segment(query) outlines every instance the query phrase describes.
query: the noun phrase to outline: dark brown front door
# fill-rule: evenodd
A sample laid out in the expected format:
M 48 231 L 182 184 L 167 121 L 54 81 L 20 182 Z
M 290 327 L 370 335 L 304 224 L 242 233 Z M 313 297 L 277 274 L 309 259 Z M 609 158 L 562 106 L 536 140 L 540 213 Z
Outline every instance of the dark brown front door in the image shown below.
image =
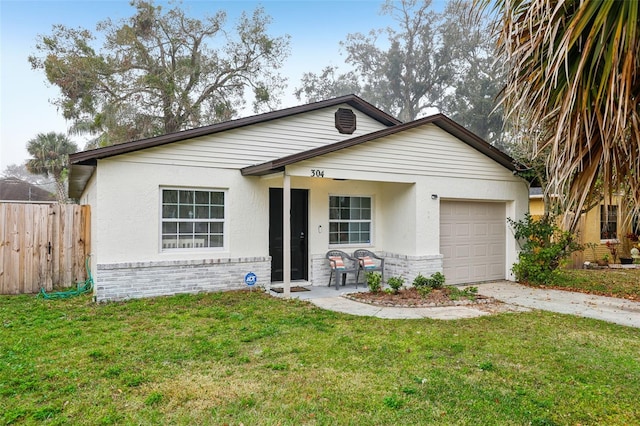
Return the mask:
M 307 236 L 308 218 L 308 190 L 302 189 L 291 189 L 291 280 L 308 280 Z M 272 258 L 271 269 L 271 282 L 283 281 L 283 188 L 270 188 L 270 221 L 269 236 L 270 254 Z

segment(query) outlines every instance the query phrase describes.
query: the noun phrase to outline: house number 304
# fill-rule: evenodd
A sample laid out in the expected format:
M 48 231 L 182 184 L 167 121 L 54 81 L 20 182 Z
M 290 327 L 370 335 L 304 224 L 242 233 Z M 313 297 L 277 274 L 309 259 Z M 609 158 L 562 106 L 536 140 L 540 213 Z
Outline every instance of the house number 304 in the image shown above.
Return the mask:
M 323 171 L 325 170 L 311 169 L 311 177 L 324 177 L 325 172 Z

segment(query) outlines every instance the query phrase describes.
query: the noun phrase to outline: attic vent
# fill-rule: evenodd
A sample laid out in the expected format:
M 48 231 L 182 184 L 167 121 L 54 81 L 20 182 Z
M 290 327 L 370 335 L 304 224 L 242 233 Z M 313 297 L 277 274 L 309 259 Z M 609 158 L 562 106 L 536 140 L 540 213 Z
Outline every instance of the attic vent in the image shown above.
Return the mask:
M 335 113 L 335 126 L 338 131 L 343 134 L 353 134 L 356 129 L 356 117 L 352 110 L 343 108 L 339 108 Z

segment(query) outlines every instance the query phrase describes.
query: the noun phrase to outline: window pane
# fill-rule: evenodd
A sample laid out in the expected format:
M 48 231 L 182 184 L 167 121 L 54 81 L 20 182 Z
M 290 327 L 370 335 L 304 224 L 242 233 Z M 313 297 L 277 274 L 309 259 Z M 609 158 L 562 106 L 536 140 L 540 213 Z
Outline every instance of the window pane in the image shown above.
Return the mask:
M 363 209 L 361 212 L 361 219 L 370 220 L 371 218 L 371 210 L 369 209 Z
M 208 233 L 209 231 L 209 223 L 207 222 L 196 222 L 195 225 L 195 232 L 198 233 Z
M 205 219 L 209 218 L 209 207 L 207 206 L 196 206 L 195 209 L 195 217 L 198 219 Z
M 224 205 L 224 193 L 222 192 L 211 192 L 211 204 L 214 205 Z
M 215 235 L 209 237 L 209 247 L 223 247 L 223 238 L 224 237 Z
M 210 233 L 215 234 L 223 234 L 224 224 L 221 222 L 213 222 L 211 223 L 210 224 Z
M 192 204 L 193 202 L 193 197 L 194 191 L 179 191 L 180 195 L 179 199 L 181 204 Z
M 173 222 L 166 222 L 162 224 L 162 230 L 163 234 L 170 234 L 168 233 L 175 234 L 177 231 L 177 223 Z
M 178 210 L 177 205 L 164 205 L 162 209 L 163 212 L 162 215 L 163 218 L 176 218 L 177 216 L 177 212 Z
M 183 222 L 179 224 L 179 233 L 182 234 L 193 234 L 194 230 L 194 224 L 190 222 Z
M 330 208 L 329 213 L 330 219 L 339 219 L 339 209 L 335 208 Z
M 339 205 L 339 197 L 331 196 L 329 202 L 330 200 L 329 206 L 332 208 L 337 208 Z
M 178 191 L 176 190 L 163 190 L 163 203 L 177 203 L 178 199 Z
M 195 194 L 195 204 L 209 204 L 209 192 L 201 191 L 196 191 Z
M 189 205 L 180 205 L 179 210 L 179 218 L 184 219 L 192 219 L 194 215 L 193 214 L 193 207 Z
M 179 236 L 178 239 L 178 248 L 193 248 L 193 237 L 191 236 Z
M 350 210 L 347 208 L 344 208 L 340 209 L 340 219 L 345 220 L 351 219 L 350 218 Z
M 371 198 L 369 197 L 362 197 L 361 200 L 361 207 L 370 209 L 371 207 Z
M 211 218 L 216 219 L 224 219 L 224 207 L 222 206 L 214 206 L 212 207 L 211 208 Z

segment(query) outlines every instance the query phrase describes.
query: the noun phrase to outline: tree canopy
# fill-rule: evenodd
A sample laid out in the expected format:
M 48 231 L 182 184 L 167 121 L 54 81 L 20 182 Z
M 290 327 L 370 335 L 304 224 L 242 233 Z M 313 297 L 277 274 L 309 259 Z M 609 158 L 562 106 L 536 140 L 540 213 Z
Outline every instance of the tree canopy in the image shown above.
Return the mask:
M 507 65 L 507 80 L 502 100 L 507 116 L 520 130 L 517 134 L 527 139 L 534 135 L 533 154 L 546 153 L 547 191 L 564 196 L 554 198 L 562 203 L 562 209 L 572 217 L 575 225 L 584 206 L 601 195 L 621 191 L 632 199 L 634 209 L 638 212 L 640 200 L 640 1 L 584 1 L 578 0 L 554 1 L 497 0 L 494 5 L 500 16 L 498 52 L 501 60 Z
M 39 36 L 36 47 L 38 53 L 29 57 L 33 68 L 44 70 L 47 80 L 61 90 L 61 96 L 53 102 L 60 108 L 65 118 L 74 121 L 74 132 L 88 132 L 100 135 L 96 145 L 107 145 L 191 128 L 233 118 L 244 107 L 247 92 L 252 91 L 254 112 L 276 108 L 285 80 L 276 73 L 289 53 L 289 36 L 273 37 L 267 31 L 271 18 L 259 7 L 249 14 L 243 12 L 233 29 L 228 28 L 224 10 L 199 20 L 189 17 L 178 6 L 166 11 L 149 1 L 137 0 L 132 3 L 136 13 L 127 20 L 115 23 L 108 19 L 98 24 L 94 33 L 86 29 L 54 25 L 52 34 Z
M 496 143 L 500 138 L 502 127 L 502 113 L 494 111 L 497 95 L 503 84 L 503 73 L 493 60 L 492 22 L 484 15 L 471 13 L 471 2 L 456 0 L 449 2 L 441 14 L 432 9 L 430 0 L 403 0 L 399 2 L 388 0 L 383 5 L 382 12 L 391 16 L 395 23 L 394 27 L 372 30 L 366 35 L 361 33 L 349 34 L 341 44 L 347 54 L 345 62 L 353 69 L 340 75 L 334 66 L 325 67 L 320 73 L 306 72 L 296 93 L 298 98 L 313 101 L 354 92 L 403 121 L 409 121 L 435 110 L 443 112 L 482 137 Z

